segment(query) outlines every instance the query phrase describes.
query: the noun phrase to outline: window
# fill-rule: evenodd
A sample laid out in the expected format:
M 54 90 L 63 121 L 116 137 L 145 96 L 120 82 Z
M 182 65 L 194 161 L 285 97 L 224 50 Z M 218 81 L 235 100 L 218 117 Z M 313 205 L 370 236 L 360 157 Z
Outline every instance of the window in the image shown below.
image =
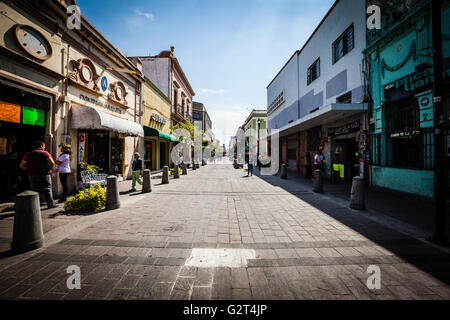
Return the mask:
M 349 52 L 354 48 L 354 32 L 353 23 L 333 44 L 333 64 L 337 62 L 338 61 Z
M 352 103 L 352 93 L 351 91 L 337 98 L 336 101 L 338 103 L 348 103 L 348 104 Z
M 434 169 L 434 136 L 431 128 L 420 128 L 420 114 L 419 105 L 417 99 L 413 97 L 389 104 L 386 113 L 387 147 L 387 165 L 395 167 L 425 169 Z
M 174 90 L 174 100 L 173 98 L 174 104 L 174 111 L 175 109 L 174 113 L 177 110 L 178 106 L 178 91 L 176 90 Z
M 319 78 L 320 74 L 320 58 L 319 58 L 308 68 L 307 75 L 307 83 L 308 85 L 318 78 Z
M 381 166 L 381 139 L 382 135 L 383 134 L 380 133 L 376 134 L 372 134 L 370 143 L 371 147 L 370 164 L 374 166 Z

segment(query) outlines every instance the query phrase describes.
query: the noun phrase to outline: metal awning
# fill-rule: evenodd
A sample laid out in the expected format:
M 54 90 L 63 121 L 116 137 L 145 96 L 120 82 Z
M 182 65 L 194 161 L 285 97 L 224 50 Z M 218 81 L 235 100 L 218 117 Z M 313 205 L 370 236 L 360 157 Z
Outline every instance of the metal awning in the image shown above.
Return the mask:
M 135 136 L 144 137 L 144 131 L 142 126 L 138 123 L 116 117 L 91 107 L 83 106 L 73 106 L 71 109 L 71 129 L 108 129 L 131 136 Z
M 180 141 L 174 137 L 175 136 L 163 132 L 153 128 L 145 126 L 143 126 L 144 130 L 144 136 L 147 137 L 158 137 L 169 140 L 169 141 L 178 142 Z
M 314 112 L 307 115 L 279 129 L 280 137 L 287 136 L 294 133 L 310 129 L 314 127 L 320 126 L 326 124 L 332 123 L 339 120 L 355 115 L 369 109 L 367 103 L 350 104 L 345 104 L 335 103 L 324 106 L 320 108 Z M 266 137 L 264 138 L 270 138 L 273 132 Z

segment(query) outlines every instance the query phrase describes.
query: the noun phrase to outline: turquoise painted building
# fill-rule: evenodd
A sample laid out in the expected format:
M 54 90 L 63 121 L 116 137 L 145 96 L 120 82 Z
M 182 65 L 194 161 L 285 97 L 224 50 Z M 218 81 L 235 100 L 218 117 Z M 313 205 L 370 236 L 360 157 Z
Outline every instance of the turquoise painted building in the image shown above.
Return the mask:
M 434 193 L 434 149 L 433 96 L 432 92 L 433 76 L 432 61 L 431 0 L 388 1 L 367 0 L 367 6 L 380 5 L 382 21 L 381 30 L 367 30 L 367 47 L 365 52 L 369 67 L 371 99 L 370 119 L 371 139 L 371 184 L 405 192 L 432 197 Z M 445 91 L 445 107 L 447 111 L 446 121 L 449 121 L 450 109 L 450 0 L 442 0 L 442 21 Z

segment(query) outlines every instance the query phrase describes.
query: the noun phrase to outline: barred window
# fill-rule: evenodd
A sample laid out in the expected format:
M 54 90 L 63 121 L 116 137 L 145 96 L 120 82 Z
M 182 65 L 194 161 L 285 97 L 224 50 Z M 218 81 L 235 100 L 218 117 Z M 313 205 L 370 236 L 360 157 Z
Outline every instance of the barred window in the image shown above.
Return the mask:
M 333 44 L 333 64 L 337 62 L 338 61 L 349 52 L 354 48 L 354 30 L 353 23 Z
M 307 83 L 308 85 L 318 78 L 320 77 L 320 58 L 319 58 L 308 68 L 307 73 Z

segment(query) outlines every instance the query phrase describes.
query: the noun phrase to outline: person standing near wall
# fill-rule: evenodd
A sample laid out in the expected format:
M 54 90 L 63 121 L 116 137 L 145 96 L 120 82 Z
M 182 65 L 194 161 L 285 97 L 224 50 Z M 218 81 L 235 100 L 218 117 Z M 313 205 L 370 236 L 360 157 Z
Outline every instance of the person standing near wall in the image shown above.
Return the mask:
M 33 150 L 25 155 L 20 164 L 20 168 L 28 171 L 32 190 L 41 194 L 44 194 L 49 209 L 55 207 L 52 192 L 52 182 L 50 174 L 52 173 L 52 168 L 54 167 L 55 163 L 52 157 L 45 149 L 45 143 L 40 141 L 33 142 Z
M 57 158 L 56 163 L 58 167 L 59 178 L 63 188 L 63 192 L 62 197 L 59 201 L 61 203 L 65 202 L 68 196 L 69 191 L 68 184 L 68 178 L 71 173 L 71 169 L 70 165 L 72 158 L 72 153 L 71 146 L 64 143 L 61 147 L 61 155 Z
M 143 161 L 140 157 L 140 155 L 137 151 L 134 155 L 134 159 L 132 165 L 132 187 L 130 191 L 134 192 L 135 190 L 136 192 L 136 182 L 142 185 L 141 175 L 143 168 Z
M 319 170 L 323 171 L 325 167 L 325 158 L 322 151 L 322 148 L 319 148 L 314 157 L 314 168 L 315 170 L 319 169 Z

